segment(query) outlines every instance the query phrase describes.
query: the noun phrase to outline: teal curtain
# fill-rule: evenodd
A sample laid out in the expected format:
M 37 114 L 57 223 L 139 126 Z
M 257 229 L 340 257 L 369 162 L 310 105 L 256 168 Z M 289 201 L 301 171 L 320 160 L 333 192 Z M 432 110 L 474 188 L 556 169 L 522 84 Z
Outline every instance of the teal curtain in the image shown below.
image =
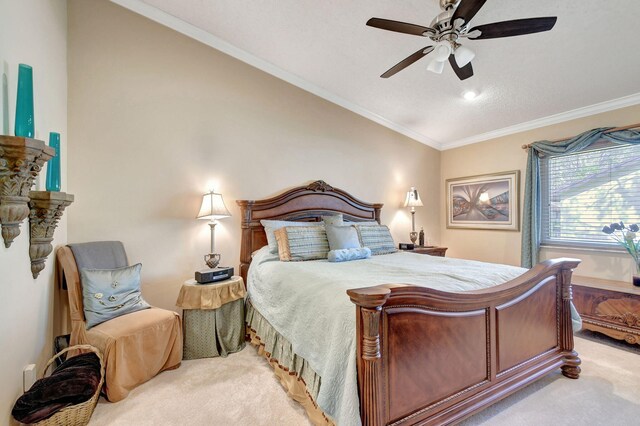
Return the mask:
M 533 143 L 529 149 L 525 183 L 522 236 L 521 266 L 529 269 L 538 262 L 541 233 L 541 223 L 540 168 L 539 164 L 540 156 L 551 156 L 571 153 L 583 150 L 598 141 L 605 140 L 617 144 L 640 144 L 640 131 L 627 130 L 605 133 L 612 128 L 600 128 L 588 131 L 570 139 L 560 142 L 541 141 Z

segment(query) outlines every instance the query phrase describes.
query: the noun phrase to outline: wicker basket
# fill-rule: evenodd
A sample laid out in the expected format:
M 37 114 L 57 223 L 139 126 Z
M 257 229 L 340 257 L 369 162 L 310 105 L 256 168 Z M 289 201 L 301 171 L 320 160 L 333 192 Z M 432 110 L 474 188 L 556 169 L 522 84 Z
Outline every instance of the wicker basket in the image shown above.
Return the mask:
M 58 357 L 71 350 L 88 350 L 96 353 L 99 359 L 101 370 L 100 369 L 101 377 L 99 385 L 94 395 L 88 400 L 82 403 L 66 407 L 50 417 L 31 425 L 46 426 L 83 426 L 88 424 L 100 395 L 101 390 L 104 382 L 105 373 L 104 366 L 104 362 L 99 350 L 91 345 L 74 345 L 63 350 L 58 353 L 49 360 L 44 371 L 45 376 L 48 369 Z

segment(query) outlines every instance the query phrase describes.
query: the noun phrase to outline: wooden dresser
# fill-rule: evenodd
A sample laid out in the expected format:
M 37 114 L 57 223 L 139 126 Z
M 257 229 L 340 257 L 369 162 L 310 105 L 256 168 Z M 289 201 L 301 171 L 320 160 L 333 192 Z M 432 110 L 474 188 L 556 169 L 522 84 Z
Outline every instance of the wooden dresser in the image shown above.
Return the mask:
M 619 340 L 624 340 L 631 344 L 640 344 L 640 287 L 635 287 L 629 282 L 614 281 L 575 276 L 572 280 L 574 305 L 582 317 L 584 329 L 602 333 Z

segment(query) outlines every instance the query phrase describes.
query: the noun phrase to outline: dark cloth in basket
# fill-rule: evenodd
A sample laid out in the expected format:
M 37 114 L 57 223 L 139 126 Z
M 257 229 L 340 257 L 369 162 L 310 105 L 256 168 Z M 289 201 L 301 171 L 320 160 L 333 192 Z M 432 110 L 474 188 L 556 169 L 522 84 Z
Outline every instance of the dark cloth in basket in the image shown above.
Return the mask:
M 32 387 L 18 399 L 13 408 L 12 415 L 17 421 L 28 424 L 35 423 L 48 418 L 65 407 L 78 404 L 89 400 L 96 392 L 101 380 L 100 363 L 98 356 L 94 353 L 86 353 L 68 359 L 63 363 L 49 376 L 36 381 Z

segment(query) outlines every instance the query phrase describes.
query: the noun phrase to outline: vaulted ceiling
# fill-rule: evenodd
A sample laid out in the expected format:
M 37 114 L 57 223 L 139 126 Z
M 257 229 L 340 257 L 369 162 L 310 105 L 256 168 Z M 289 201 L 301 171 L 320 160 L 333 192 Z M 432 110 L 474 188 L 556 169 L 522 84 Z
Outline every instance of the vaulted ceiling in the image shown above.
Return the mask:
M 365 25 L 369 18 L 378 17 L 428 26 L 441 10 L 437 0 L 348 0 L 111 0 L 119 4 L 210 45 L 300 87 L 437 149 L 445 149 L 629 105 L 640 103 L 640 38 L 637 33 L 640 16 L 640 0 L 619 0 L 608 2 L 597 0 L 489 0 L 472 21 L 473 25 L 530 17 L 557 16 L 559 21 L 551 32 L 500 39 L 464 41 L 464 45 L 475 51 L 474 77 L 461 82 L 448 65 L 440 76 L 427 71 L 428 57 L 388 79 L 378 77 L 390 67 L 422 47 L 434 44 L 429 39 L 371 28 Z M 462 94 L 469 89 L 480 94 L 472 101 L 465 100 Z

